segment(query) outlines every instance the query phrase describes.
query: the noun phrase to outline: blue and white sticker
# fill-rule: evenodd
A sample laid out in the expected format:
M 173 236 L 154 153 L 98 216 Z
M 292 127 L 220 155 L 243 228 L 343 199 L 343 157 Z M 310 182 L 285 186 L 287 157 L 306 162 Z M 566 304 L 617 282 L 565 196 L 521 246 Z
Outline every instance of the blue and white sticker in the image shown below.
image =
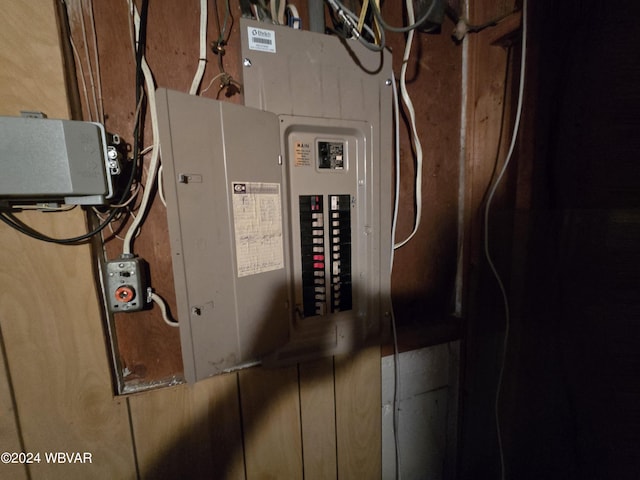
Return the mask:
M 250 50 L 253 50 L 267 52 L 276 53 L 276 44 L 275 31 L 271 30 L 253 27 L 247 27 L 248 35 L 248 46 Z

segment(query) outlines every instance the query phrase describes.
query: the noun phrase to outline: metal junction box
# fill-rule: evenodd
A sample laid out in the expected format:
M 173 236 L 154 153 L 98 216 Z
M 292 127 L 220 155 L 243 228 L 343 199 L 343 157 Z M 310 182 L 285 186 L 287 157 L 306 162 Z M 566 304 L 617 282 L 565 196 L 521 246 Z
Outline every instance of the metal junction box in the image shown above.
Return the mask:
M 373 53 L 354 42 L 342 43 L 336 38 L 242 19 L 241 23 L 244 66 L 245 107 L 162 89 L 157 94 L 168 219 L 186 380 L 195 381 L 257 360 L 278 365 L 349 351 L 367 343 L 378 342 L 388 329 L 391 237 L 391 172 L 392 168 L 391 55 Z
M 18 117 L 0 117 L 0 200 L 19 205 L 32 202 L 63 202 L 69 204 L 103 204 L 113 195 L 113 190 L 108 158 L 106 134 L 103 126 L 97 123 L 54 119 Z

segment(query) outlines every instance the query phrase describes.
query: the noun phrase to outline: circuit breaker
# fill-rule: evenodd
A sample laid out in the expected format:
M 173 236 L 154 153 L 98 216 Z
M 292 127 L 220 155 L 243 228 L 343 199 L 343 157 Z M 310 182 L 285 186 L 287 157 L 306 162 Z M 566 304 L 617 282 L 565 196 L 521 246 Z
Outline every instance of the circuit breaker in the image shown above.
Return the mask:
M 355 43 L 347 49 L 337 38 L 242 20 L 245 98 L 245 107 L 160 89 L 157 96 L 167 210 L 185 375 L 191 382 L 257 361 L 277 365 L 349 351 L 363 344 L 380 341 L 388 327 L 391 236 L 391 55 L 372 53 Z M 257 36 L 271 40 L 269 48 L 254 40 Z

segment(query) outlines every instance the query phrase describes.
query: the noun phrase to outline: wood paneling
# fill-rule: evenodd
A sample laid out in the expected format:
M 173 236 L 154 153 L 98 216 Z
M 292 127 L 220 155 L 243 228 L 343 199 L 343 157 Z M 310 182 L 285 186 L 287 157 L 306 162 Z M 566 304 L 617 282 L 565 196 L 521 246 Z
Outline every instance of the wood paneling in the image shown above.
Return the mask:
M 126 407 L 123 400 L 113 398 L 98 301 L 93 282 L 92 261 L 88 246 L 78 247 L 57 246 L 28 239 L 3 225 L 0 229 L 0 321 L 25 450 L 29 452 L 90 452 L 94 463 L 81 465 L 58 465 L 45 462 L 29 466 L 30 478 L 126 478 L 135 468 Z M 1 113 L 16 115 L 21 110 L 40 110 L 55 118 L 69 118 L 54 5 L 52 1 L 26 2 L 12 1 L 3 6 L 1 33 Z M 79 209 L 63 214 L 24 213 L 20 218 L 37 229 L 55 236 L 71 236 L 85 231 L 85 218 Z
M 156 479 L 188 478 L 193 479 L 208 478 L 245 479 L 242 437 L 238 399 L 237 373 L 215 377 L 192 385 L 183 385 L 131 396 L 129 401 L 139 469 L 141 478 Z
M 248 479 L 260 479 L 301 478 L 303 474 L 298 375 L 296 366 L 274 370 L 259 368 L 240 371 L 240 391 L 245 452 L 246 473 Z
M 334 360 L 330 358 L 299 365 L 300 399 L 304 470 L 306 480 L 336 479 L 337 468 L 336 445 L 334 366 Z
M 511 138 L 515 108 L 515 90 L 518 83 L 520 34 L 516 28 L 512 49 L 492 44 L 517 25 L 518 16 L 512 16 L 496 29 L 487 29 L 475 34 L 469 34 L 465 41 L 468 52 L 466 139 L 464 214 L 463 296 L 465 320 L 465 339 L 463 354 L 465 368 L 462 388 L 466 395 L 461 400 L 463 411 L 460 464 L 457 470 L 460 478 L 497 477 L 501 472 L 494 407 L 500 366 L 503 359 L 503 342 L 506 320 L 502 296 L 495 278 L 489 269 L 484 256 L 484 228 L 485 208 L 491 186 L 503 166 Z M 515 197 L 513 187 L 518 165 L 517 155 L 512 158 L 508 169 L 492 200 L 488 234 L 492 258 L 505 284 L 509 282 L 509 266 L 506 261 L 511 248 L 510 225 L 512 214 L 503 212 L 511 207 Z M 469 21 L 476 26 L 511 13 L 517 5 L 512 1 L 478 0 L 469 3 Z
M 52 465 L 44 462 L 31 466 L 32 477 L 61 475 L 67 478 L 110 478 L 130 472 L 134 462 L 126 406 L 123 399 L 113 399 L 110 375 L 96 295 L 93 285 L 89 248 L 46 245 L 4 228 L 0 234 L 0 262 L 3 266 L 0 313 L 6 350 L 26 451 L 41 452 L 56 450 L 90 452 L 95 460 L 91 465 Z M 84 223 L 81 212 L 43 216 L 39 213 L 23 216 L 30 224 L 59 236 L 72 236 Z
M 4 342 L 2 341 L 0 345 L 0 441 L 3 451 L 10 452 L 18 452 L 23 451 L 18 422 L 18 413 L 15 408 L 13 393 L 10 377 L 10 373 L 7 368 L 5 357 Z M 19 463 L 14 465 L 4 465 L 0 466 L 0 473 L 9 476 L 18 480 L 28 479 L 27 466 Z M 1 329 L 0 331 L 0 340 L 2 340 Z
M 207 380 L 193 386 L 184 385 L 113 399 L 101 314 L 89 247 L 60 247 L 30 240 L 0 225 L 0 322 L 11 381 L 0 375 L 3 419 L 3 443 L 30 451 L 76 451 L 93 453 L 92 465 L 32 465 L 29 469 L 30 478 L 286 478 L 379 478 L 381 474 L 380 348 L 372 348 L 346 356 L 277 370 L 252 369 Z M 410 82 L 414 91 L 446 92 L 446 106 L 431 97 L 418 107 L 431 112 L 422 119 L 424 125 L 446 125 L 433 137 L 434 153 L 425 178 L 438 209 L 425 225 L 443 227 L 434 238 L 425 229 L 412 249 L 402 254 L 408 277 L 395 278 L 408 303 L 405 312 L 412 312 L 412 301 L 424 306 L 442 300 L 433 292 L 442 292 L 451 268 L 451 239 L 455 237 L 454 214 L 457 168 L 446 159 L 457 139 L 458 113 L 452 114 L 458 93 L 440 86 L 458 77 L 458 52 L 442 37 L 434 41 L 433 56 L 445 48 L 445 63 L 416 61 Z M 53 1 L 29 2 L 12 1 L 3 7 L 0 59 L 0 113 L 17 115 L 20 109 L 45 110 L 52 117 L 69 117 Z M 133 64 L 125 2 L 94 2 L 107 128 L 130 142 L 134 112 Z M 198 8 L 196 0 L 187 5 L 167 0 L 151 2 L 148 58 L 159 86 L 187 89 L 196 65 Z M 181 367 L 177 331 L 165 328 L 156 310 L 116 319 L 123 363 L 144 382 L 178 375 Z M 164 209 L 154 205 L 135 249 L 152 263 L 153 286 L 174 305 Z M 24 220 L 49 234 L 64 237 L 86 231 L 84 214 L 78 209 L 68 213 L 23 215 Z M 228 71 L 237 77 L 237 22 L 224 60 Z M 427 65 L 437 65 L 445 71 L 429 75 L 426 89 L 419 73 Z M 444 264 L 428 266 L 428 257 L 446 249 Z M 204 85 L 217 73 L 215 56 L 211 53 Z M 116 238 L 106 246 L 110 259 L 118 254 L 122 245 Z M 435 188 L 435 178 L 445 170 L 447 187 Z M 405 184 L 404 205 L 411 205 L 411 185 Z M 405 173 L 412 169 L 405 142 Z M 11 391 L 17 406 L 17 421 L 12 416 Z M 214 22 L 210 20 L 210 39 L 218 36 Z M 410 218 L 401 222 L 402 235 L 409 229 Z M 17 470 L 0 470 L 0 476 L 20 474 Z M 426 248 L 419 244 L 428 237 L 436 243 Z M 238 6 L 232 2 L 234 17 L 239 18 Z M 220 15 L 224 15 L 224 4 L 219 2 Z M 423 55 L 430 43 L 424 38 Z M 24 441 L 21 446 L 17 425 Z
M 3 6 L 1 37 L 3 46 L 0 50 L 0 62 L 2 66 L 0 73 L 0 115 L 19 115 L 21 110 L 43 111 L 53 118 L 68 118 L 69 112 L 62 68 L 62 58 L 55 20 L 56 16 L 53 2 L 46 0 L 30 2 L 21 2 L 17 0 L 8 0 Z
M 354 354 L 336 357 L 335 362 L 336 429 L 338 465 L 338 478 L 355 480 L 381 478 L 381 390 L 380 347 L 371 347 Z

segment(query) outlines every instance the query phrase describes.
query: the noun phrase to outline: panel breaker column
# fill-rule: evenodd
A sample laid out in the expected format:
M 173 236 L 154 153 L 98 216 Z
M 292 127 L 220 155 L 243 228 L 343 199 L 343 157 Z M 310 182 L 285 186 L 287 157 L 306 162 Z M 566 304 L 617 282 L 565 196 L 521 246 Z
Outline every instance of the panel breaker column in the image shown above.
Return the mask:
M 329 195 L 330 209 L 330 220 L 329 234 L 331 250 L 330 273 L 331 282 L 330 307 L 331 313 L 352 309 L 352 286 L 351 263 L 351 215 L 350 208 L 351 200 L 350 195 Z
M 305 195 L 299 197 L 300 225 L 301 247 L 302 263 L 303 316 L 307 317 L 326 314 L 325 239 L 323 200 L 322 195 Z

